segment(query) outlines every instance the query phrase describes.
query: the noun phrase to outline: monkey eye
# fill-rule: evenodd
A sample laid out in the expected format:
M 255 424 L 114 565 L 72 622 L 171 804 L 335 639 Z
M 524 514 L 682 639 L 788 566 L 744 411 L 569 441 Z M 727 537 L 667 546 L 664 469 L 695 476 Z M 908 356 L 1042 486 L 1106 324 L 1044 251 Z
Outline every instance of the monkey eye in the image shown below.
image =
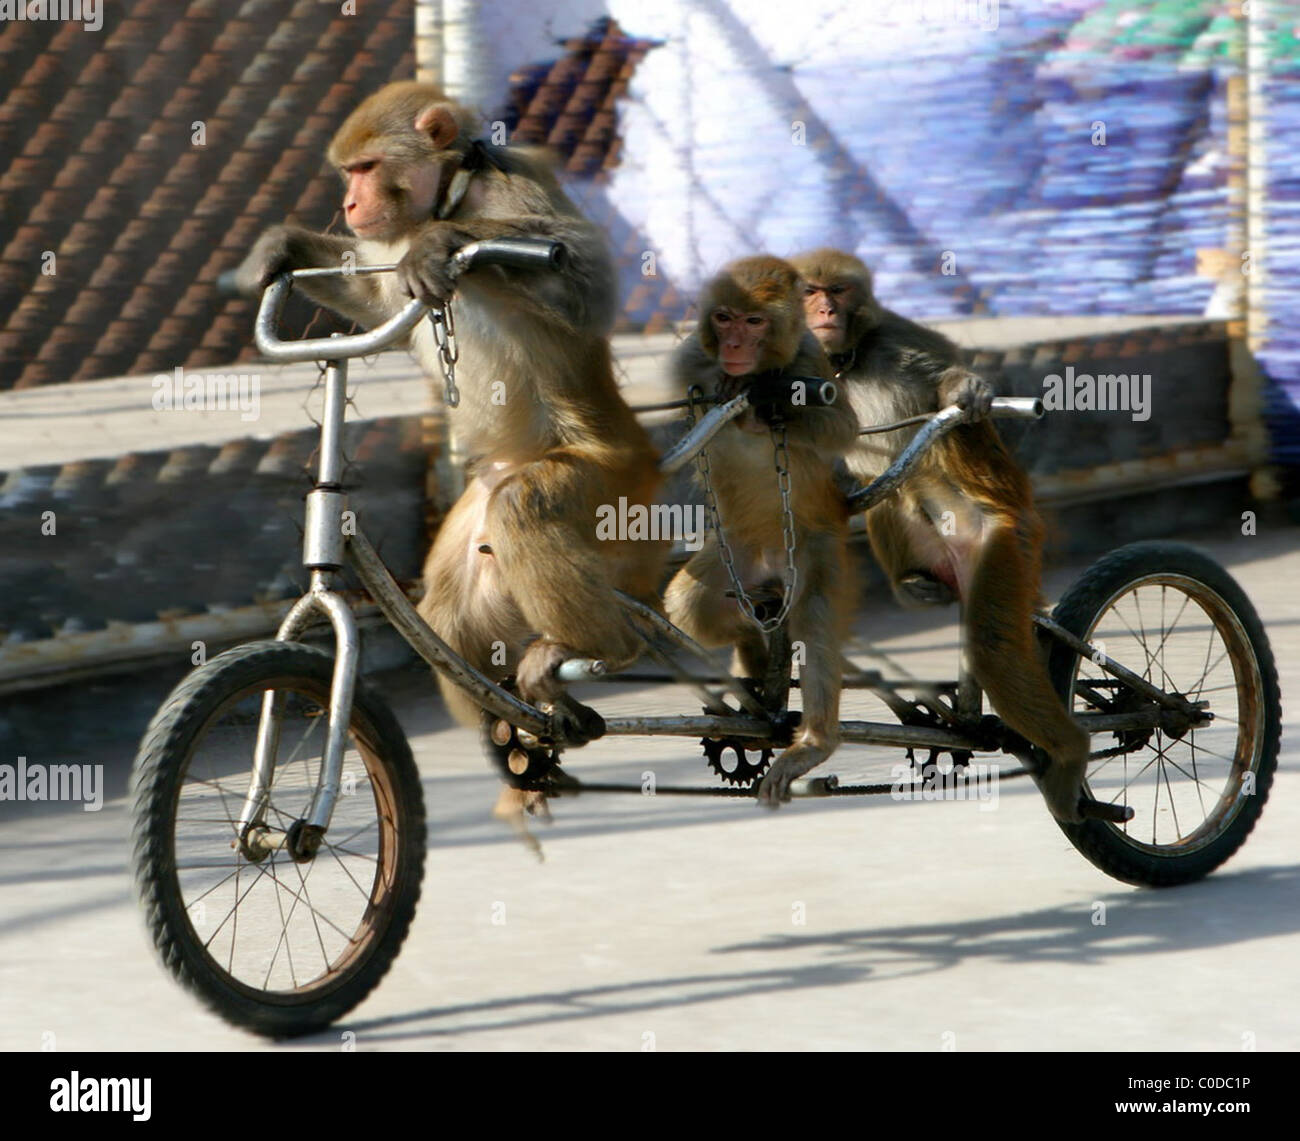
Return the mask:
M 722 311 L 718 311 L 713 314 L 713 319 L 715 323 L 724 325 L 730 323 L 732 319 L 731 315 Z
M 831 293 L 834 295 L 839 295 L 845 292 L 847 286 L 841 285 L 832 286 Z
M 762 324 L 764 320 L 761 316 L 750 315 L 745 318 L 748 325 L 755 326 Z
M 347 168 L 348 173 L 368 173 L 375 169 L 379 164 L 379 160 L 375 159 L 356 163 Z

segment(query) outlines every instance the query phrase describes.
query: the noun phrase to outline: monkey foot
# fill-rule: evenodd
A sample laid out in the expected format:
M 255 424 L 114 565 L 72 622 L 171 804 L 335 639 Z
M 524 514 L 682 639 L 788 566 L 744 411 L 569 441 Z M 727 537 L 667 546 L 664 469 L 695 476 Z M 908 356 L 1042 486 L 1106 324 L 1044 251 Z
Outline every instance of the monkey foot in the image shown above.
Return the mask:
M 1083 804 L 1088 803 L 1082 795 L 1083 767 L 1067 765 L 1052 761 L 1044 771 L 1033 776 L 1043 794 L 1050 810 L 1055 818 L 1062 823 L 1080 823 L 1084 819 Z
M 526 815 L 535 816 L 549 824 L 552 819 L 544 794 L 540 791 L 518 789 L 507 786 L 502 789 L 492 814 L 496 818 L 509 824 L 517 836 L 536 857 L 539 862 L 545 862 L 541 844 L 527 827 Z
M 790 798 L 790 786 L 797 779 L 824 761 L 829 754 L 825 750 L 804 748 L 793 746 L 774 762 L 759 785 L 757 796 L 758 803 L 773 810 Z
M 606 727 L 603 717 L 593 709 L 584 705 L 567 694 L 561 694 L 552 702 L 540 707 L 552 717 L 552 726 L 557 739 L 570 746 L 581 746 L 604 735 Z

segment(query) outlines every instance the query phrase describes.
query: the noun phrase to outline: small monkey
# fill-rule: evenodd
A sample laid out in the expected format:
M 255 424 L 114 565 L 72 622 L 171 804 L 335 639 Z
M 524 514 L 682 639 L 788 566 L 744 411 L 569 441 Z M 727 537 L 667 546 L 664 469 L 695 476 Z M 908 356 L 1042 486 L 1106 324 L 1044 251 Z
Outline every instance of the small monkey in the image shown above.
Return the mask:
M 819 404 L 817 392 L 832 375 L 824 354 L 803 325 L 798 276 L 789 263 L 763 255 L 733 262 L 706 285 L 700 300 L 698 329 L 675 351 L 674 378 L 684 390 L 694 385 L 725 399 L 747 388 L 755 405 L 722 429 L 708 446 L 709 471 L 725 538 L 747 595 L 780 593 L 786 560 L 782 507 L 771 429 L 781 423 L 787 436 L 795 541 L 796 582 L 787 621 L 791 642 L 804 648 L 800 677 L 803 712 L 794 740 L 763 777 L 758 798 L 771 807 L 788 798 L 791 782 L 828 758 L 838 744 L 841 644 L 852 611 L 853 595 L 847 565 L 847 511 L 834 481 L 833 460 L 854 445 L 858 423 L 847 400 Z M 760 681 L 768 673 L 768 639 L 728 594 L 732 585 L 714 532 L 670 583 L 664 599 L 669 619 L 706 647 L 735 646 L 735 672 Z

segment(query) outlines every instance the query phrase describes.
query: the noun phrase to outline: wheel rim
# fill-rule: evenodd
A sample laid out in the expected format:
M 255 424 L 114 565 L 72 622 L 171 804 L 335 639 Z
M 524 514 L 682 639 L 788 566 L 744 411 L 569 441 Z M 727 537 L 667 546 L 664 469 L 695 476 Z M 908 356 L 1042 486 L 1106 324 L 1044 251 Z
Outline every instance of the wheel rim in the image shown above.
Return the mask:
M 237 842 L 237 821 L 248 786 L 262 695 L 273 688 L 283 695 L 285 707 L 265 823 L 282 831 L 305 815 L 320 772 L 328 722 L 328 684 L 298 677 L 259 682 L 230 697 L 203 723 L 178 777 L 172 817 L 173 884 L 194 953 L 232 988 L 260 1002 L 291 1006 L 317 1000 L 359 972 L 386 930 L 396 886 L 398 839 L 397 797 L 389 768 L 380 762 L 374 730 L 355 707 L 343 761 L 343 783 L 329 828 L 314 859 L 301 865 L 277 849 L 255 864 L 243 855 Z
M 1119 833 L 1127 844 L 1155 856 L 1183 856 L 1211 844 L 1246 807 L 1264 750 L 1264 711 L 1263 676 L 1246 630 L 1224 598 L 1198 579 L 1164 572 L 1131 581 L 1105 601 L 1084 637 L 1110 658 L 1164 690 L 1182 692 L 1190 701 L 1207 700 L 1215 720 L 1175 737 L 1156 727 L 1142 744 L 1110 734 L 1094 738 L 1086 785 L 1088 795 L 1100 801 L 1131 806 L 1136 813 L 1129 823 L 1102 825 Z M 1078 657 L 1070 685 L 1070 704 L 1075 713 L 1097 710 L 1080 688 L 1107 695 L 1133 694 L 1093 661 Z

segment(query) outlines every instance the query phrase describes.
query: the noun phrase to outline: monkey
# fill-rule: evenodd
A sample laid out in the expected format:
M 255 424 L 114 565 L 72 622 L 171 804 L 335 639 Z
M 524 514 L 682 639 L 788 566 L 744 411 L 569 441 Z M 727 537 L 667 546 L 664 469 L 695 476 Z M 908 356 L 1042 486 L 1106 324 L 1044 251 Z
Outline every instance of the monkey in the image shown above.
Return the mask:
M 791 782 L 828 758 L 838 745 L 842 640 L 853 610 L 853 592 L 847 562 L 847 508 L 834 479 L 833 460 L 855 444 L 858 422 L 847 399 L 835 399 L 829 365 L 815 338 L 804 327 L 797 274 L 789 264 L 775 257 L 757 256 L 733 262 L 706 284 L 700 299 L 698 328 L 675 351 L 671 366 L 677 385 L 727 399 L 748 388 L 753 406 L 721 430 L 708 446 L 708 468 L 723 534 L 711 531 L 702 547 L 670 581 L 664 600 L 668 618 L 705 647 L 734 646 L 734 672 L 753 679 L 765 678 L 769 664 L 770 643 L 734 597 L 721 543 L 730 548 L 740 583 L 748 596 L 781 597 L 786 556 L 782 501 L 774 463 L 773 424 L 783 424 L 786 437 L 794 528 L 795 582 L 788 617 L 789 638 L 805 648 L 800 673 L 803 713 L 792 741 L 761 780 L 758 801 L 772 808 L 789 797 Z M 831 404 L 818 404 L 817 391 L 832 396 Z
M 966 421 L 937 442 L 899 490 L 869 510 L 866 519 L 870 544 L 900 603 L 912 606 L 962 602 L 965 641 L 970 671 L 1005 724 L 1049 755 L 1050 765 L 1037 778 L 1052 814 L 1062 822 L 1079 822 L 1081 790 L 1090 748 L 1090 736 L 1075 722 L 1052 686 L 1034 634 L 1033 613 L 1042 605 L 1040 581 L 1044 527 L 1034 505 L 1029 481 L 985 416 L 994 395 L 990 384 L 964 367 L 954 342 L 878 304 L 870 271 L 859 258 L 833 249 L 820 249 L 791 259 L 802 278 L 807 325 L 827 352 L 861 422 L 866 426 L 890 423 L 955 404 L 966 410 Z M 915 427 L 863 436 L 845 459 L 850 474 L 865 484 L 881 474 L 911 441 Z
M 455 415 L 472 463 L 466 489 L 443 521 L 424 566 L 420 614 L 452 649 L 495 681 L 514 673 L 521 698 L 547 707 L 568 744 L 580 744 L 604 731 L 600 715 L 569 697 L 554 671 L 569 657 L 604 659 L 613 669 L 639 655 L 639 639 L 617 602 L 615 588 L 657 605 L 667 543 L 597 539 L 598 507 L 626 498 L 629 504 L 650 504 L 660 481 L 657 450 L 618 391 L 608 338 L 616 313 L 615 271 L 604 238 L 564 194 L 544 154 L 516 146 L 496 147 L 474 138 L 474 116 L 432 84 L 404 82 L 389 85 L 362 102 L 339 127 L 326 154 L 343 181 L 343 211 L 350 237 L 279 225 L 260 237 L 236 274 L 237 286 L 253 295 L 283 270 L 319 265 L 399 263 L 396 273 L 307 280 L 297 283 L 313 300 L 369 328 L 395 314 L 413 296 L 432 306 L 450 301 L 459 348 L 463 403 Z M 559 271 L 480 266 L 452 281 L 447 259 L 472 241 L 509 236 L 563 241 L 568 261 Z M 474 700 L 440 674 L 442 696 L 456 720 L 474 726 L 482 714 Z M 438 349 L 429 321 L 412 333 L 412 347 L 429 377 L 438 376 Z

